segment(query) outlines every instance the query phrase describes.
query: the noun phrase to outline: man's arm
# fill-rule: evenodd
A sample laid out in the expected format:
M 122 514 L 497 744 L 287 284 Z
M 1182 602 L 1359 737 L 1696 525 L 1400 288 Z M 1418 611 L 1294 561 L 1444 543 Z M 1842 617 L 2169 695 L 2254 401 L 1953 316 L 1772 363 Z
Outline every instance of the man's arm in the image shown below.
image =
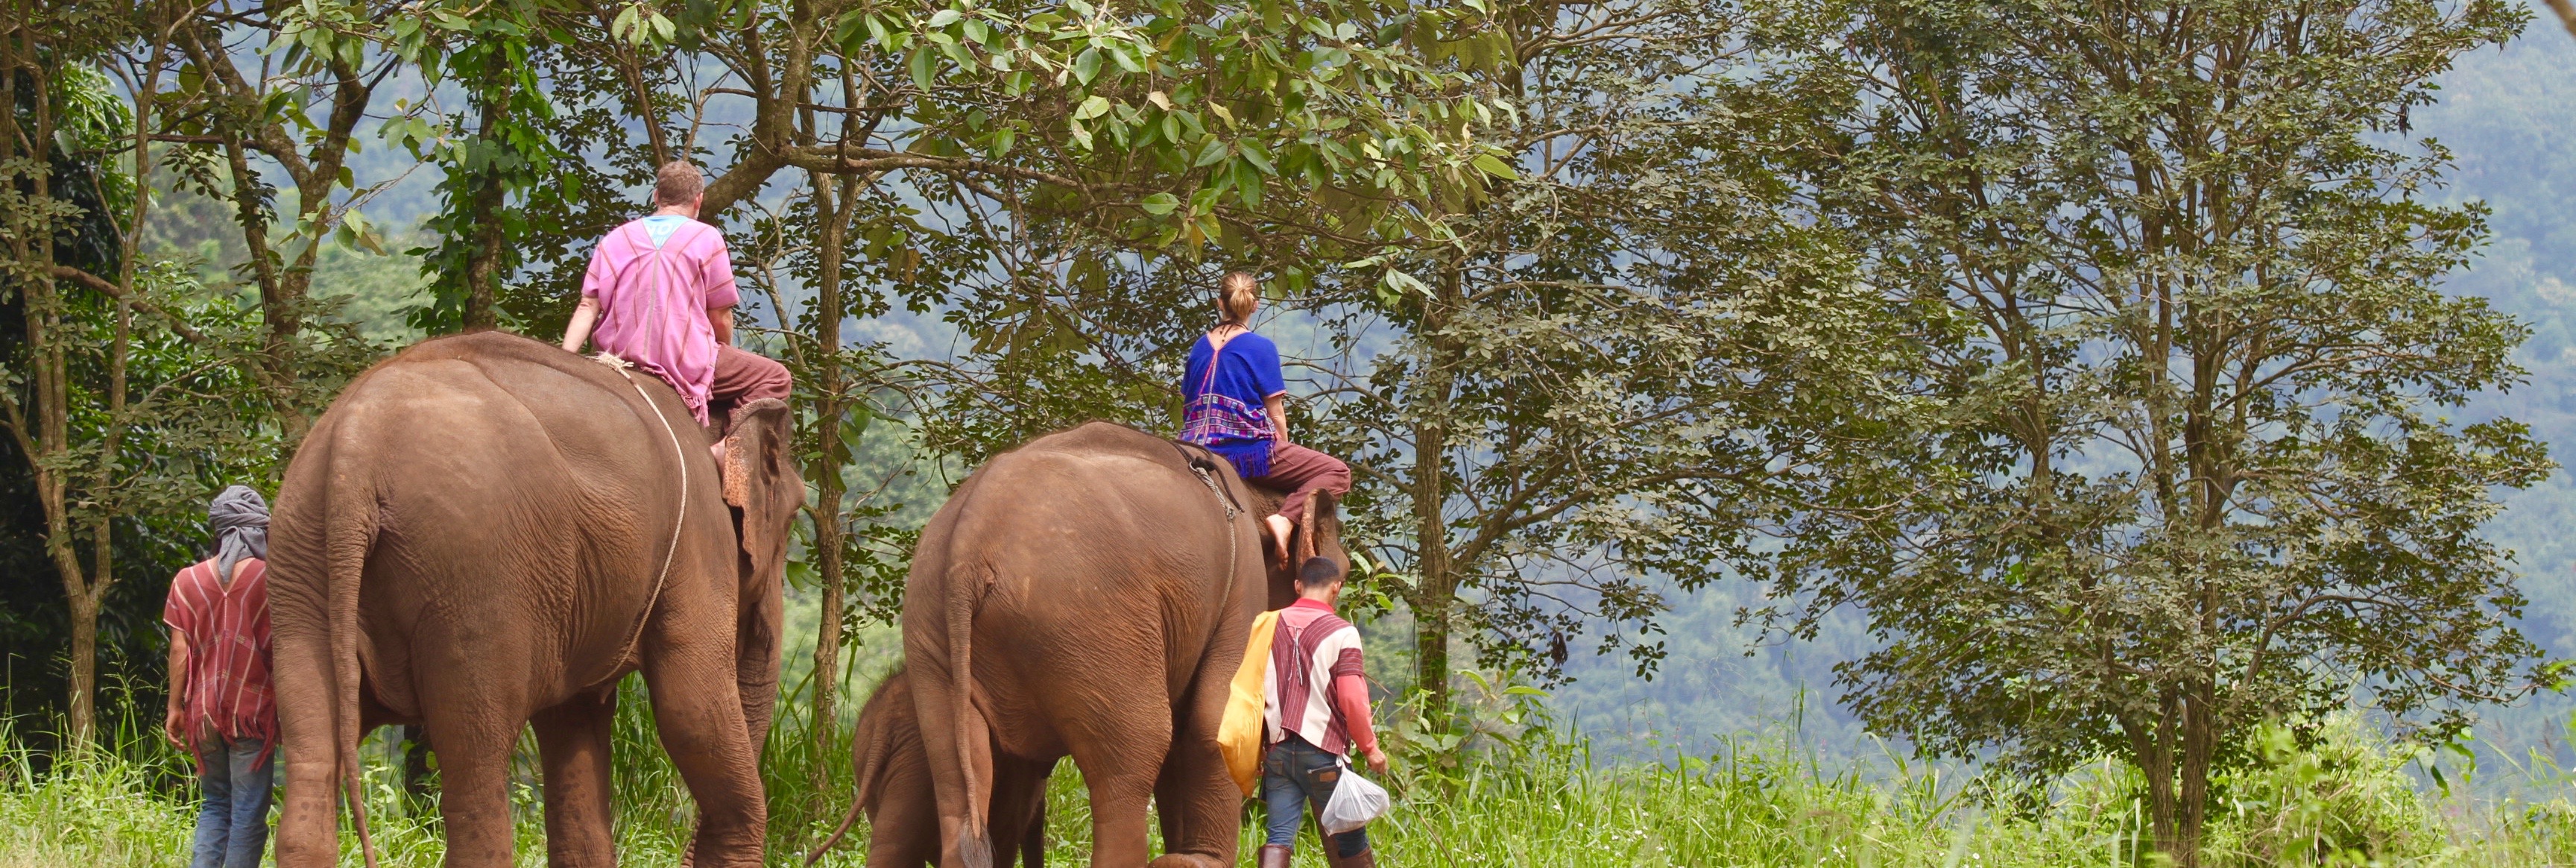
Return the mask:
M 563 337 L 562 348 L 568 352 L 579 353 L 589 337 L 595 325 L 599 310 L 596 297 L 585 295 L 572 315 Z
M 1332 682 L 1331 689 L 1332 697 L 1340 710 L 1353 746 L 1361 751 L 1372 771 L 1381 774 L 1386 773 L 1388 760 L 1378 742 L 1374 729 L 1363 666 L 1361 649 L 1355 643 L 1341 649 L 1331 670 Z
M 182 724 L 182 699 L 186 691 L 189 654 L 189 648 L 186 633 L 174 629 L 171 633 L 170 649 L 168 657 L 168 671 L 170 679 L 165 716 L 165 736 L 172 744 L 185 748 L 186 742 L 180 731 Z
M 707 310 L 708 319 L 713 330 L 715 342 L 720 346 L 733 345 L 734 306 L 728 305 Z

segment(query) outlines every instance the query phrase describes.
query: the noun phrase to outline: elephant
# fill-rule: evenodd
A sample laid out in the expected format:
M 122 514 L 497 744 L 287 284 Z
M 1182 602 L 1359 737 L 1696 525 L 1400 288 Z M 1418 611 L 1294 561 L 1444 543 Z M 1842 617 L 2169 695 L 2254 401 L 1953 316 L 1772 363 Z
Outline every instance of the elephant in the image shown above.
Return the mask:
M 939 855 L 938 818 L 928 758 L 922 746 L 908 683 L 901 668 L 886 678 L 861 708 L 853 735 L 852 764 L 857 791 L 855 800 L 836 830 L 805 861 L 810 867 L 839 842 L 862 812 L 870 819 L 867 868 L 914 868 L 935 863 Z M 989 839 L 1007 843 L 998 855 L 1001 865 L 1043 868 L 1046 782 L 1053 764 L 1013 763 L 998 771 Z
M 612 865 L 610 732 L 617 681 L 641 670 L 662 740 L 701 810 L 689 857 L 696 867 L 761 865 L 767 816 L 757 761 L 777 692 L 787 527 L 805 494 L 791 451 L 787 406 L 773 398 L 735 409 L 726 472 L 720 481 L 708 437 L 672 389 L 650 373 L 613 368 L 519 335 L 488 331 L 423 341 L 361 374 L 314 424 L 288 468 L 270 530 L 273 655 L 286 783 L 276 851 L 281 868 L 316 868 L 338 862 L 336 787 L 355 793 L 358 739 L 381 723 L 424 724 L 440 765 L 449 868 L 514 865 L 508 766 L 523 727 L 533 725 L 541 755 L 549 864 L 563 868 Z
M 1267 565 L 1257 502 L 1229 464 L 1206 452 L 1115 424 L 1098 422 L 1044 436 L 994 458 L 963 482 L 922 531 L 907 580 L 901 615 L 908 679 L 937 802 L 942 867 L 990 868 L 993 850 L 987 810 L 1009 768 L 1071 756 L 1084 773 L 1093 819 L 1092 865 L 1135 868 L 1148 865 L 1148 800 L 1158 809 L 1166 854 L 1151 861 L 1156 868 L 1222 868 L 1233 864 L 1241 822 L 1240 793 L 1226 771 L 1215 736 L 1251 622 L 1265 605 L 1281 599 L 1287 565 Z M 1298 556 L 1321 555 L 1346 563 L 1332 500 L 1323 497 L 1289 545 Z

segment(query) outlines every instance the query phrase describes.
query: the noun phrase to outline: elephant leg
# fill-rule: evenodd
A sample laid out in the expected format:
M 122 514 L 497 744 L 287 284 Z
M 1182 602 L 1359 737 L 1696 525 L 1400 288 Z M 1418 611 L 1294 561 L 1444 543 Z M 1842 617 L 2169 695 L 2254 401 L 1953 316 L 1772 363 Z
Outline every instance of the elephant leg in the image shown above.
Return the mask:
M 1221 632 L 1194 674 L 1192 686 L 1178 703 L 1175 731 L 1155 785 L 1157 811 L 1161 820 L 1165 854 L 1154 862 L 1155 868 L 1226 868 L 1234 863 L 1240 843 L 1243 799 L 1225 764 L 1216 736 L 1243 643 L 1239 636 Z
M 616 708 L 614 686 L 538 712 L 531 720 L 543 765 L 543 784 L 549 865 L 553 868 L 604 868 L 615 865 L 611 800 L 611 730 Z
M 281 868 L 325 868 L 336 865 L 339 857 L 337 756 L 334 752 L 332 670 L 325 637 L 319 629 L 307 628 L 285 616 L 274 616 L 273 667 L 282 740 L 276 751 L 285 791 L 277 826 L 276 861 Z M 281 594 L 272 611 L 288 611 L 291 604 L 314 609 L 317 601 Z M 304 621 L 319 620 L 319 614 L 310 614 Z
M 1073 739 L 1073 754 L 1088 783 L 1094 830 L 1091 864 L 1097 868 L 1144 868 L 1149 855 L 1147 814 L 1163 757 L 1170 747 L 1171 735 L 1169 713 L 1161 708 L 1138 708 L 1108 726 L 1086 738 Z
M 1055 763 L 1053 759 L 1042 762 L 1005 756 L 998 758 L 990 814 L 991 838 L 998 850 L 997 867 L 1002 868 L 1024 864 L 1030 868 L 1042 865 L 1044 840 L 1043 811 L 1047 783 Z
M 465 709 L 439 709 L 433 705 L 429 723 L 431 747 L 441 761 L 440 810 L 447 837 L 444 868 L 505 868 L 514 864 L 515 829 L 508 792 L 511 757 L 524 720 L 497 710 L 482 714 L 467 714 Z
M 766 822 L 766 807 L 754 749 L 746 732 L 742 703 L 733 687 L 735 673 L 730 653 L 718 658 L 705 643 L 664 636 L 663 653 L 649 657 L 644 669 L 660 739 L 699 807 L 699 823 L 689 851 L 689 863 L 696 868 L 756 868 L 761 864 Z

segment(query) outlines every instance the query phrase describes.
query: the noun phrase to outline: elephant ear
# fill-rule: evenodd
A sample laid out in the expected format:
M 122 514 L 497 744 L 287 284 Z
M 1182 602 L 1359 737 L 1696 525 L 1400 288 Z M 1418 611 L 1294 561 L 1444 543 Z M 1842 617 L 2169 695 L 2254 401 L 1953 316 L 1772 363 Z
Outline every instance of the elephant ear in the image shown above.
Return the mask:
M 791 421 L 787 405 L 778 399 L 762 399 L 737 408 L 732 415 L 726 459 L 724 490 L 727 503 L 739 510 L 738 538 L 747 564 L 746 584 L 766 587 L 782 580 L 790 524 L 805 498 L 804 484 L 792 452 Z

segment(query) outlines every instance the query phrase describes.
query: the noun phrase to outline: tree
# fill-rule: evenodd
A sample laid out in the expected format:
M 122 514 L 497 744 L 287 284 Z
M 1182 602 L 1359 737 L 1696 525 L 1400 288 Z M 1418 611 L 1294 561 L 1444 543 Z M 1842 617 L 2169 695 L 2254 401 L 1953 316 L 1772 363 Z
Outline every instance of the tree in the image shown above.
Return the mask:
M 134 102 L 123 102 L 98 67 L 138 34 L 125 27 L 166 27 L 174 9 L 166 7 L 19 6 L 10 8 L 16 24 L 0 34 L 0 188 L 0 287 L 22 334 L 7 342 L 6 382 L 0 390 L 0 426 L 26 461 L 44 523 L 43 548 L 66 596 L 69 658 L 67 737 L 88 742 L 97 732 L 98 633 L 103 609 L 122 572 L 117 555 L 151 524 L 186 527 L 209 480 L 239 479 L 256 470 L 259 438 L 246 422 L 238 372 L 254 369 L 232 338 L 242 334 L 216 304 L 186 297 L 197 286 L 177 263 L 141 261 L 138 248 L 150 212 L 151 126 L 167 48 L 155 45 L 125 84 Z
M 383 253 L 380 236 L 359 209 L 380 186 L 358 190 L 349 164 L 381 83 L 405 67 L 399 56 L 382 50 L 389 39 L 380 22 L 405 18 L 386 6 L 336 2 L 240 5 L 227 1 L 175 8 L 153 33 L 139 34 L 136 45 L 156 59 L 171 53 L 178 65 L 157 79 L 171 87 L 153 98 L 167 104 L 148 131 L 153 140 L 182 145 L 163 157 L 192 189 L 231 203 L 250 260 L 241 269 L 259 293 L 261 318 L 267 334 L 257 365 L 257 383 L 288 443 L 294 443 L 339 387 L 379 353 L 348 330 L 318 324 L 332 309 L 312 293 L 313 270 L 326 244 L 338 242 Z M 291 183 L 291 220 L 277 214 L 279 191 L 265 179 L 272 170 Z M 259 65 L 245 72 L 239 60 L 260 57 Z
M 1354 518 L 1415 622 L 1415 673 L 1434 710 L 1447 708 L 1452 639 L 1468 638 L 1483 664 L 1552 678 L 1572 641 L 1597 628 L 1601 653 L 1626 646 L 1643 678 L 1655 670 L 1664 589 L 1689 593 L 1731 573 L 1763 571 L 1771 536 L 1801 534 L 1798 515 L 1820 506 L 1837 478 L 1868 471 L 1843 462 L 1886 397 L 1871 393 L 1885 360 L 1905 353 L 1882 301 L 1848 282 L 1848 260 L 1751 146 L 1805 113 L 1782 83 L 1755 78 L 1742 7 L 1722 2 L 1612 2 L 1570 11 L 1540 5 L 1456 20 L 1441 52 L 1496 83 L 1521 113 L 1504 146 L 1516 171 L 1490 184 L 1486 195 L 1439 209 L 1442 243 L 1389 250 L 1341 274 L 1332 297 L 1342 348 L 1369 331 L 1391 331 L 1398 343 L 1356 376 L 1325 375 L 1321 439 L 1355 458 Z
M 2447 157 L 2435 142 L 2402 143 L 2408 109 L 2431 100 L 2433 79 L 2461 54 L 2515 34 L 2524 13 L 2493 2 L 1979 3 L 1852 2 L 1783 28 L 1783 40 L 1840 47 L 1799 72 L 1849 87 L 1804 165 L 1823 204 L 1868 251 L 1863 274 L 1893 300 L 1921 306 L 1931 404 L 1920 428 L 1885 447 L 1919 482 L 1884 511 L 1845 513 L 1831 544 L 1793 549 L 1775 597 L 1805 601 L 1803 628 L 1833 606 L 1859 604 L 1885 647 L 1838 670 L 1849 701 L 1870 726 L 1946 756 L 1995 756 L 2001 767 L 2044 776 L 2108 753 L 2142 771 L 2160 852 L 2196 865 L 2213 770 L 2240 760 L 2243 734 L 2263 720 L 2312 721 L 2361 693 L 2394 721 L 2451 732 L 2466 723 L 2458 702 L 2505 701 L 2557 677 L 2512 623 L 2522 604 L 2509 558 L 2477 533 L 2498 508 L 2489 491 L 2531 485 L 2550 469 L 2544 449 L 2511 419 L 2462 425 L 2440 415 L 2478 391 L 2517 383 L 2508 355 L 2525 331 L 2478 299 L 2445 297 L 2435 286 L 2483 236 L 2480 209 L 2427 204 Z

